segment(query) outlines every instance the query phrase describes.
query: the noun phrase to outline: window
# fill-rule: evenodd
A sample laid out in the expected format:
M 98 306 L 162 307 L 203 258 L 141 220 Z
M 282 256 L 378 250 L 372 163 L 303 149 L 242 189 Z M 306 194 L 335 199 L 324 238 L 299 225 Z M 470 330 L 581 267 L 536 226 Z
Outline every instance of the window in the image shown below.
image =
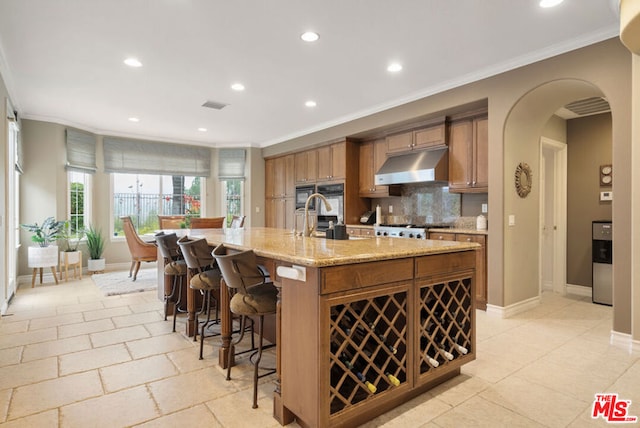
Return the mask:
M 91 174 L 69 170 L 68 175 L 69 190 L 68 199 L 69 203 L 67 209 L 70 226 L 70 233 L 72 238 L 77 237 L 79 231 L 83 231 L 88 227 L 91 219 L 90 213 L 91 201 L 90 195 L 91 183 Z
M 121 216 L 130 216 L 139 234 L 152 233 L 159 229 L 158 215 L 184 215 L 188 217 L 200 217 L 202 195 L 204 191 L 204 180 L 200 177 L 138 174 L 112 173 L 113 215 L 113 236 L 123 236 Z
M 221 182 L 222 192 L 222 211 L 225 215 L 227 219 L 227 226 L 229 226 L 234 215 L 240 216 L 244 211 L 243 203 L 244 197 L 244 181 L 236 179 L 234 180 L 225 180 Z

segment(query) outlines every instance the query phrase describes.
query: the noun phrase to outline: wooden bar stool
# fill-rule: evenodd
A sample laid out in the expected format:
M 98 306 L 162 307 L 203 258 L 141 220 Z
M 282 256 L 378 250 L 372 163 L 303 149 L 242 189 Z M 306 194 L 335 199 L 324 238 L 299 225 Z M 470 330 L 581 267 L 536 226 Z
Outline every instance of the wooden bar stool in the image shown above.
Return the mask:
M 179 250 L 178 239 L 177 235 L 174 233 L 167 234 L 161 233 L 156 235 L 156 242 L 161 255 L 164 260 L 164 275 L 170 277 L 172 285 L 168 291 L 165 287 L 164 294 L 164 319 L 167 320 L 168 308 L 171 302 L 173 305 L 173 332 L 175 332 L 177 314 L 180 310 L 180 306 L 182 303 L 183 289 L 186 285 L 187 271 L 187 265 L 182 255 Z
M 221 244 L 214 249 L 213 253 L 225 283 L 234 293 L 229 302 L 231 312 L 244 318 L 258 316 L 258 349 L 251 355 L 250 359 L 255 357 L 254 365 L 253 408 L 257 408 L 257 386 L 259 378 L 275 373 L 275 369 L 265 369 L 269 371 L 259 375 L 259 364 L 262 356 L 263 344 L 264 316 L 270 314 L 276 314 L 276 308 L 278 291 L 272 282 L 269 282 L 257 263 L 256 256 L 252 250 L 227 254 L 226 248 Z M 231 380 L 230 375 L 233 354 L 229 352 L 229 358 L 227 370 L 227 380 Z M 239 343 L 243 337 L 245 329 L 241 327 L 241 334 L 235 344 Z
M 197 340 L 197 330 L 200 325 L 200 351 L 199 358 L 203 360 L 203 346 L 205 337 L 210 337 L 219 335 L 221 333 L 217 333 L 205 336 L 205 329 L 211 325 L 219 322 L 218 311 L 219 313 L 219 295 L 221 274 L 216 265 L 215 260 L 212 255 L 212 249 L 208 244 L 205 239 L 198 239 L 190 241 L 178 241 L 179 246 L 187 267 L 191 274 L 190 287 L 199 291 L 203 297 L 202 307 L 200 311 L 195 313 L 195 327 L 194 341 Z M 207 316 L 206 320 L 199 325 L 198 315 L 206 312 Z M 212 300 L 215 307 L 215 317 L 211 319 Z

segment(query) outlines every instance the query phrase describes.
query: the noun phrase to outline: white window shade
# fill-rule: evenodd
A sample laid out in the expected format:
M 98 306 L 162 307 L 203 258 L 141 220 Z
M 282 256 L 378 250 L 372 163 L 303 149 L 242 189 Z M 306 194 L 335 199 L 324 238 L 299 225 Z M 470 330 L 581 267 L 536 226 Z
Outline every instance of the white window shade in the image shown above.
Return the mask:
M 236 179 L 245 180 L 245 163 L 246 151 L 243 149 L 219 149 L 218 154 L 218 176 L 219 180 L 231 180 Z
M 105 172 L 110 173 L 126 173 L 193 176 L 206 177 L 210 176 L 210 149 L 203 147 L 155 142 L 131 140 L 109 137 L 104 137 L 103 141 Z
M 72 171 L 94 174 L 97 170 L 96 163 L 96 139 L 95 135 L 70 129 L 66 129 L 66 142 L 67 160 L 66 169 Z

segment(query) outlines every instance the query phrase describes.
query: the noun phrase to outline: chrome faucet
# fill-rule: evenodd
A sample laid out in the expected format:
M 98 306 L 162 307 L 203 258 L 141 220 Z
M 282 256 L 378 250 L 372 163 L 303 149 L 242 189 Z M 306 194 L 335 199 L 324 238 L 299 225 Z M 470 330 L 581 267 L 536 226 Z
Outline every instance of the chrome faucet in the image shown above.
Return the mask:
M 327 211 L 331 211 L 332 207 L 325 197 L 325 196 L 319 193 L 312 193 L 307 199 L 305 204 L 304 215 L 304 225 L 303 236 L 310 237 L 314 230 L 316 225 L 314 224 L 310 226 L 309 223 L 309 205 L 310 201 L 314 198 L 320 198 L 325 204 Z

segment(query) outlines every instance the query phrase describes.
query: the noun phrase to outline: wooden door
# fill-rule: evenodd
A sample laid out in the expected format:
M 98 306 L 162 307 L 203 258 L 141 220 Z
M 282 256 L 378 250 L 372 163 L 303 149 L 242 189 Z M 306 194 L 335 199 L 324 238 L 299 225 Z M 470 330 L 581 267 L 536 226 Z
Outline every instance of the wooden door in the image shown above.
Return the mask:
M 476 251 L 476 284 L 475 295 L 476 307 L 477 309 L 486 310 L 487 298 L 487 271 L 486 248 L 486 235 L 466 234 L 457 234 L 455 239 L 459 242 L 474 242 L 482 245 L 481 249 Z
M 266 198 L 273 198 L 275 195 L 275 176 L 274 178 L 275 170 L 275 163 L 274 159 L 266 159 L 265 162 L 265 194 Z
M 397 134 L 389 136 L 386 139 L 387 144 L 389 153 L 404 152 L 411 150 L 413 145 L 413 132 L 404 132 L 406 133 Z
M 331 146 L 326 146 L 317 149 L 317 159 L 318 163 L 317 174 L 318 181 L 325 181 L 330 180 L 330 176 L 332 175 L 332 163 L 333 161 L 331 153 Z
M 375 154 L 374 150 L 374 142 L 371 141 L 360 144 L 359 151 L 359 195 L 362 197 L 370 197 L 375 192 L 374 177 L 375 172 L 374 169 L 374 158 Z
M 295 159 L 294 155 L 288 155 L 283 158 L 284 167 L 283 171 L 284 175 L 284 196 L 292 198 L 295 196 Z
M 416 130 L 414 134 L 414 148 L 418 149 L 418 148 L 422 149 L 442 146 L 446 145 L 446 137 L 445 132 L 446 130 L 445 123 L 443 123 L 438 125 L 429 127 L 424 129 Z
M 346 145 L 345 141 L 340 143 L 337 143 L 330 146 L 331 150 L 331 167 L 330 180 L 344 180 L 346 173 Z

